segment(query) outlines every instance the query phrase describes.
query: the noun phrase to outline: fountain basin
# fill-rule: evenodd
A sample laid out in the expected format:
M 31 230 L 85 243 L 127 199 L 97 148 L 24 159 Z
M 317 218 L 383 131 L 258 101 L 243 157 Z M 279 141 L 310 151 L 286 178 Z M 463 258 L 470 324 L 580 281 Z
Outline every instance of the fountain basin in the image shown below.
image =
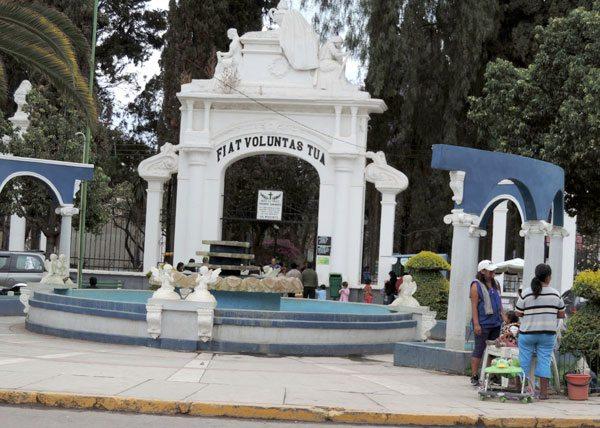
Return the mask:
M 70 338 L 190 351 L 203 350 L 215 352 L 239 352 L 292 355 L 339 355 L 391 353 L 395 342 L 419 340 L 420 334 L 412 313 L 391 313 L 385 306 L 310 300 L 281 298 L 278 311 L 249 307 L 259 302 L 247 303 L 249 294 L 260 296 L 260 293 L 245 293 L 241 297 L 229 292 L 214 292 L 217 300 L 212 340 L 204 343 L 197 338 L 197 313 L 194 305 L 178 305 L 174 302 L 164 304 L 162 316 L 162 331 L 156 339 L 149 337 L 146 304 L 152 292 L 133 290 L 75 290 L 64 290 L 60 295 L 51 290 L 34 291 L 29 301 L 29 310 L 26 326 L 30 331 Z M 216 293 L 231 293 L 221 297 Z

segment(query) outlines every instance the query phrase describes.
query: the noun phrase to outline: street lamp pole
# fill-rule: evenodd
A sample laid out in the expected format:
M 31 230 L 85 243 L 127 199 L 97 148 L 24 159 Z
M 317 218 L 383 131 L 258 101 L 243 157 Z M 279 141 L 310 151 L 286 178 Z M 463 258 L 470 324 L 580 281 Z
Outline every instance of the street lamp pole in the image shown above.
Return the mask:
M 84 180 L 81 184 L 80 193 L 79 221 L 78 238 L 78 258 L 77 281 L 78 288 L 81 288 L 83 280 L 82 275 L 85 253 L 85 230 L 87 203 L 87 198 L 88 182 Z M 93 97 L 93 89 L 95 73 L 95 59 L 97 35 L 98 17 L 99 0 L 94 0 L 93 21 L 90 58 L 89 63 L 89 92 Z M 90 126 L 87 126 L 86 130 L 82 161 L 84 164 L 89 163 L 92 134 Z

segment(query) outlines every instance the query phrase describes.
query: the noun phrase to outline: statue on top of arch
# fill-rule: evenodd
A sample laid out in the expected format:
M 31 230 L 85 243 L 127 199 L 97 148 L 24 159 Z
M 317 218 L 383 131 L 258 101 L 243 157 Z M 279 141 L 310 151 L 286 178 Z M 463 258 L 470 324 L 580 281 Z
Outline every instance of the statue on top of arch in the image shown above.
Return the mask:
M 284 69 L 280 72 L 275 72 L 276 76 L 285 74 L 285 70 L 291 68 L 297 71 L 306 71 L 311 73 L 313 87 L 322 90 L 359 90 L 345 78 L 346 64 L 349 54 L 343 50 L 343 39 L 338 36 L 332 37 L 320 47 L 318 38 L 311 26 L 300 12 L 291 9 L 289 0 L 280 0 L 277 6 L 269 11 L 268 15 L 278 28 L 266 31 L 246 33 L 256 37 L 270 39 L 277 38 L 284 56 L 281 60 L 283 64 L 277 63 L 274 67 Z M 243 38 L 239 37 L 236 28 L 228 29 L 227 35 L 231 42 L 228 52 L 217 52 L 217 58 L 218 62 L 215 70 L 216 86 L 223 92 L 228 93 L 235 89 L 239 81 L 238 68 L 242 61 Z

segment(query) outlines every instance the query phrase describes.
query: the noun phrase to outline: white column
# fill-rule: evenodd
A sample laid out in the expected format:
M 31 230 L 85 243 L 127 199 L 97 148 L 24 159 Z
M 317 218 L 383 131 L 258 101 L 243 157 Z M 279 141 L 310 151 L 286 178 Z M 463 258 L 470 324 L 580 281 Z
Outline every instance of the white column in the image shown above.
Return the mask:
M 144 272 L 148 272 L 152 267 L 156 267 L 160 259 L 160 240 L 162 230 L 160 220 L 160 216 L 162 207 L 164 186 L 165 180 L 155 179 L 157 180 L 148 180 L 145 225 L 144 248 L 144 253 L 143 266 Z
M 379 248 L 378 283 L 380 287 L 384 286 L 385 281 L 387 274 L 392 268 L 392 260 L 394 237 L 395 218 L 396 198 L 399 189 L 394 190 L 380 190 L 381 194 L 381 207 L 380 230 Z
M 186 148 L 186 154 L 188 161 L 189 188 L 187 195 L 187 211 L 188 215 L 187 224 L 187 229 L 185 233 L 185 241 L 183 258 L 174 260 L 175 264 L 181 261 L 186 262 L 191 258 L 196 257 L 196 252 L 202 248 L 202 225 L 204 220 L 203 216 L 204 186 L 206 167 L 209 153 L 209 149 L 203 147 L 199 148 L 191 148 Z
M 337 213 L 333 228 L 331 264 L 332 272 L 341 274 L 346 281 L 347 271 L 348 247 L 351 243 L 348 242 L 349 228 L 348 216 L 342 213 L 348 213 L 350 209 L 349 203 L 353 161 L 351 156 L 345 155 L 335 155 L 334 161 L 335 161 L 334 179 L 335 187 L 335 199 L 334 212 Z
M 505 261 L 506 240 L 507 226 L 507 221 L 508 205 L 507 200 L 497 205 L 493 212 L 493 223 L 492 246 L 491 259 L 493 263 L 499 263 Z M 496 277 L 502 288 L 504 275 L 503 274 Z
M 545 262 L 545 237 L 549 227 L 547 222 L 539 220 L 532 221 L 523 222 L 520 236 L 525 237 L 524 248 L 524 260 L 523 283 L 523 288 L 527 288 L 535 275 L 535 269 L 537 265 Z
M 565 213 L 564 218 L 564 227 L 569 235 L 563 241 L 563 256 L 562 277 L 561 282 L 562 292 L 566 291 L 572 288 L 573 281 L 574 277 L 575 265 L 576 241 L 577 231 L 576 217 L 571 217 Z
M 446 333 L 446 347 L 455 350 L 464 350 L 465 340 L 465 325 L 468 312 L 470 284 L 474 277 L 476 270 L 478 243 L 479 239 L 472 236 L 470 230 L 477 220 L 476 216 L 464 213 L 462 209 L 454 209 L 451 214 L 444 217 L 444 223 L 453 225 L 453 234 L 452 241 L 450 287 Z
M 40 233 L 39 246 L 39 250 L 44 251 L 46 250 L 47 240 L 47 239 L 44 233 L 42 232 Z
M 563 250 L 564 252 L 563 240 L 568 234 L 567 230 L 563 227 L 553 226 L 551 230 L 548 233 L 550 238 L 549 251 L 549 258 L 548 263 L 552 270 L 552 286 L 562 294 L 566 289 L 562 282 L 563 278 L 562 272 L 563 268 Z
M 26 219 L 15 214 L 10 217 L 9 244 L 9 251 L 24 251 L 25 247 L 26 221 Z
M 72 216 L 78 214 L 79 210 L 71 205 L 67 205 L 60 207 L 56 208 L 55 213 L 61 215 L 61 223 L 59 247 L 59 253 L 64 255 L 67 260 L 67 266 L 70 266 L 71 244 Z

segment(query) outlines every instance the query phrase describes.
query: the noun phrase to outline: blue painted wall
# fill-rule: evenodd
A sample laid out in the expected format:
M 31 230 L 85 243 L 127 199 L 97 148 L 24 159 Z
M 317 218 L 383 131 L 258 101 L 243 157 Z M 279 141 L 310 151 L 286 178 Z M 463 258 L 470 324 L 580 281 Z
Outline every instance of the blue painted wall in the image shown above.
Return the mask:
M 455 207 L 462 209 L 467 213 L 483 217 L 487 222 L 488 216 L 483 211 L 488 203 L 498 196 L 504 194 L 511 194 L 523 208 L 524 220 L 548 220 L 550 211 L 553 207 L 553 225 L 562 226 L 564 211 L 563 203 L 564 185 L 564 170 L 558 166 L 547 162 L 512 154 L 486 151 L 464 147 L 445 145 L 433 145 L 432 168 L 450 171 L 465 171 L 463 202 Z M 513 181 L 514 185 L 498 185 L 504 178 Z

